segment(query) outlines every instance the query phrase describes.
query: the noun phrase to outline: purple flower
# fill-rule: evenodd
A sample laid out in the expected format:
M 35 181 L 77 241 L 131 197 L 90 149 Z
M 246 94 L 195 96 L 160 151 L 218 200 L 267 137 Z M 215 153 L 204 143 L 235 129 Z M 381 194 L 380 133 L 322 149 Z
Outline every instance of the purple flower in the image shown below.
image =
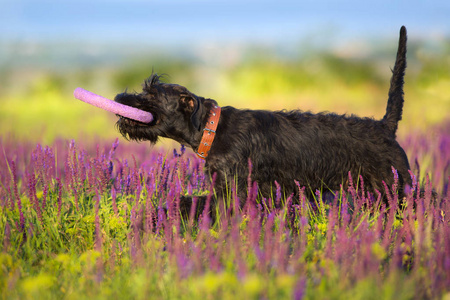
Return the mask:
M 278 209 L 281 205 L 281 188 L 280 184 L 276 181 L 275 180 L 276 190 L 276 199 L 275 204 L 276 202 L 276 206 Z
M 296 283 L 294 289 L 293 295 L 293 299 L 298 300 L 300 300 L 304 298 L 306 289 L 306 279 L 304 278 L 300 278 Z
M 44 184 L 43 194 L 42 199 L 42 209 L 44 210 L 46 209 L 47 197 L 48 192 L 48 188 L 47 184 Z

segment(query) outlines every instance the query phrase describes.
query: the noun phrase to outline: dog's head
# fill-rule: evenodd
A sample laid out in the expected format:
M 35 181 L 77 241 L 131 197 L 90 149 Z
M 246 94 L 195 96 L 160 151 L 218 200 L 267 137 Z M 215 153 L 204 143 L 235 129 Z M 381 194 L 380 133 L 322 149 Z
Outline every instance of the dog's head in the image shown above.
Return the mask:
M 170 138 L 182 144 L 193 146 L 195 147 L 201 137 L 201 131 L 206 121 L 210 106 L 209 103 L 215 101 L 196 96 L 183 86 L 161 82 L 160 78 L 157 74 L 153 74 L 143 83 L 143 89 L 141 93 L 129 93 L 125 92 L 117 95 L 114 100 L 119 103 L 137 108 L 152 113 L 154 118 L 152 122 L 147 124 L 132 120 L 121 116 L 116 124 L 120 132 L 125 138 L 139 141 L 148 140 L 153 144 L 157 142 L 159 137 L 163 137 Z

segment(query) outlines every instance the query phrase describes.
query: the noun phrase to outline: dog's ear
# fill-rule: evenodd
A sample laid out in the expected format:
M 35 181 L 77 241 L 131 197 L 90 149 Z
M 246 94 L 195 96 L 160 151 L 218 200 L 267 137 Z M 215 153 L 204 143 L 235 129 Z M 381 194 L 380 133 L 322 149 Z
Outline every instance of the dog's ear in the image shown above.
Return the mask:
M 182 106 L 186 113 L 190 114 L 191 125 L 192 124 L 194 128 L 200 131 L 203 112 L 203 106 L 199 98 L 192 94 L 186 94 L 181 96 L 180 101 L 181 106 Z

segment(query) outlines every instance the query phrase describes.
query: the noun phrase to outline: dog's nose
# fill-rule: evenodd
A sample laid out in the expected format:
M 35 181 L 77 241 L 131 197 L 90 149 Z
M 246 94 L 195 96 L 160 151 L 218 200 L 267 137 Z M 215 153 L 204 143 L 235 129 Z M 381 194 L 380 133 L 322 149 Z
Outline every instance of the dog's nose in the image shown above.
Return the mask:
M 120 93 L 115 96 L 114 101 L 119 103 L 121 104 L 134 106 L 131 104 L 134 103 L 133 95 L 129 94 L 125 92 L 121 93 Z
M 114 101 L 118 102 L 120 103 L 121 101 L 120 100 L 125 97 L 125 94 L 127 93 L 120 93 L 116 95 L 114 99 Z

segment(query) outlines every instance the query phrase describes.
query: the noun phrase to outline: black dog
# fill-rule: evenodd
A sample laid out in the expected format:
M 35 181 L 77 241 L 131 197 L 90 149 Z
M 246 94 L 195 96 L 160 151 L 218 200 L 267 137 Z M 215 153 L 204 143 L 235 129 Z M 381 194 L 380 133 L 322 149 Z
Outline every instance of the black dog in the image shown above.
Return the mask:
M 366 190 L 373 193 L 377 190 L 383 194 L 384 188 L 383 181 L 390 186 L 394 183 L 393 167 L 398 171 L 399 185 L 399 195 L 403 196 L 403 187 L 411 181 L 407 156 L 396 140 L 396 130 L 402 114 L 404 73 L 406 66 L 406 30 L 403 26 L 400 31 L 399 47 L 391 81 L 385 116 L 380 120 L 328 113 L 314 114 L 298 110 L 290 111 L 242 110 L 230 106 L 219 108 L 216 101 L 195 95 L 182 86 L 160 82 L 160 76 L 154 74 L 144 83 L 142 93 L 137 94 L 123 93 L 116 96 L 115 101 L 150 112 L 154 115 L 154 119 L 149 125 L 121 117 L 117 124 L 122 135 L 131 140 L 148 140 L 154 144 L 161 137 L 169 138 L 190 147 L 201 157 L 205 159 L 207 171 L 217 174 L 216 187 L 220 190 L 228 183 L 237 180 L 237 190 L 242 203 L 246 198 L 249 169 L 249 159 L 253 166 L 251 178 L 258 183 L 259 191 L 266 196 L 270 195 L 275 180 L 283 187 L 286 196 L 298 190 L 294 180 L 310 189 L 313 193 L 317 190 L 339 191 L 341 185 L 345 188 L 348 184 L 348 172 L 350 171 L 354 178 L 363 177 Z

